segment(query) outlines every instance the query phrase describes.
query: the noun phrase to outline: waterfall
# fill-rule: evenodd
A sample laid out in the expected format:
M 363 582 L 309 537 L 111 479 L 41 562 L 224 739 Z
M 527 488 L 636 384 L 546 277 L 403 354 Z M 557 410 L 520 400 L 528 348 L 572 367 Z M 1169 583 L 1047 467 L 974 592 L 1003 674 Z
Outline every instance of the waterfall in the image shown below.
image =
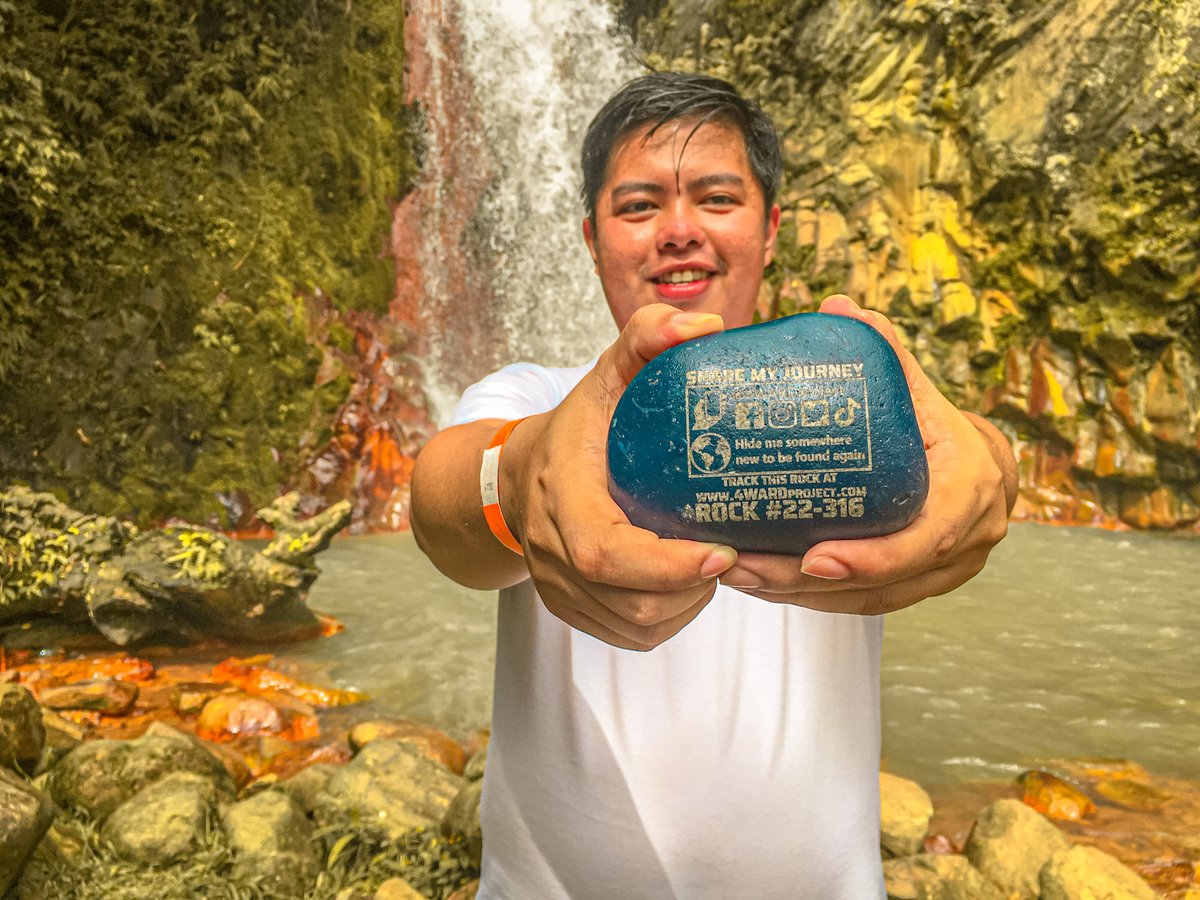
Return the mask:
M 505 363 L 524 359 L 552 365 L 579 365 L 601 351 L 616 335 L 582 238 L 578 158 L 583 134 L 592 116 L 618 86 L 638 73 L 603 0 L 456 0 L 416 0 L 408 14 L 419 19 L 420 45 L 409 50 L 428 54 L 414 92 L 427 120 L 418 249 L 422 274 L 419 318 L 427 395 L 435 420 L 444 424 L 458 394 L 468 384 Z

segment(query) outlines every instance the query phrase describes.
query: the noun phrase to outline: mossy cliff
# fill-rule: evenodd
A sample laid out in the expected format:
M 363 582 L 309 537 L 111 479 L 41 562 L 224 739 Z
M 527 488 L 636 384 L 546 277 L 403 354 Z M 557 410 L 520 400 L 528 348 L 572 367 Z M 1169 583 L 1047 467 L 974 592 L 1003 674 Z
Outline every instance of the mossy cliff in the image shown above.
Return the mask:
M 170 516 L 234 526 L 272 499 L 331 436 L 329 426 L 352 381 L 338 358 L 353 359 L 357 315 L 384 312 L 392 295 L 392 265 L 385 257 L 391 202 L 403 193 L 415 170 L 410 115 L 402 103 L 403 5 L 385 0 L 272 0 L 250 4 L 212 0 L 182 5 L 130 0 L 98 6 L 76 0 L 0 1 L 0 434 L 0 483 L 19 482 L 54 491 L 77 508 L 156 522 Z M 389 348 L 404 343 L 402 333 L 383 336 Z
M 1136 527 L 1188 527 L 1200 517 L 1200 115 L 1200 6 L 1163 0 L 984 0 L 839 3 L 832 0 L 679 0 L 626 6 L 643 50 L 655 66 L 702 70 L 728 78 L 761 102 L 780 124 L 786 150 L 779 252 L 760 303 L 764 317 L 806 309 L 828 292 L 843 291 L 892 317 L 928 372 L 954 401 L 989 415 L 1016 441 L 1023 473 L 1020 515 L 1090 522 L 1122 521 Z

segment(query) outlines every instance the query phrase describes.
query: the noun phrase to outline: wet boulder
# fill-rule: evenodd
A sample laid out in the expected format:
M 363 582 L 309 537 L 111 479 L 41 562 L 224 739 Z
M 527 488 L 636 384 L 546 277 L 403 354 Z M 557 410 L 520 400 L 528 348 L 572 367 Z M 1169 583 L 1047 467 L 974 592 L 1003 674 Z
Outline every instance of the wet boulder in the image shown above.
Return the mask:
M 17 878 L 53 820 L 53 804 L 48 796 L 35 788 L 22 778 L 0 766 L 0 859 L 0 896 L 4 895 Z
M 203 840 L 209 816 L 220 795 L 211 779 L 191 772 L 178 772 L 167 775 L 144 787 L 112 812 L 103 825 L 100 837 L 110 845 L 117 856 L 128 861 L 148 865 L 166 864 L 181 859 L 197 849 Z
M 909 856 L 920 852 L 933 814 L 933 804 L 927 792 L 917 783 L 885 772 L 880 772 L 881 814 L 881 848 L 885 858 Z
M 1012 799 L 1001 799 L 985 808 L 976 819 L 964 848 L 967 859 L 1005 892 L 1024 900 L 1035 900 L 1039 894 L 1039 872 L 1053 854 L 1070 846 L 1068 838 L 1043 816 L 1020 801 Z
M 80 710 L 98 712 L 105 715 L 119 716 L 129 713 L 133 708 L 139 693 L 138 687 L 134 684 L 111 678 L 86 680 L 42 690 L 39 696 L 39 702 L 50 709 L 59 710 Z
M 316 801 L 315 817 L 319 825 L 342 824 L 348 821 L 370 821 L 395 838 L 412 829 L 438 827 L 462 785 L 462 779 L 442 766 L 427 759 L 411 746 L 399 741 L 379 740 L 366 745 L 355 758 L 333 774 Z
M 1006 895 L 963 856 L 949 855 L 921 854 L 904 858 L 885 860 L 883 865 L 888 900 L 1007 900 Z
M 322 622 L 305 604 L 308 590 L 319 573 L 314 558 L 351 519 L 351 504 L 343 501 L 306 520 L 298 519 L 300 496 L 296 492 L 280 498 L 257 514 L 276 529 L 274 540 L 261 549 L 205 528 L 176 526 L 145 531 L 112 518 L 85 514 L 66 506 L 51 495 L 17 487 L 0 492 L 0 541 L 21 551 L 0 555 L 0 578 L 7 586 L 0 599 L 0 643 L 23 646 L 94 646 L 108 642 L 123 646 L 154 641 L 183 643 L 216 637 L 237 640 L 277 641 L 317 636 Z
M 235 857 L 232 875 L 236 878 L 258 877 L 263 887 L 285 896 L 302 896 L 316 874 L 318 861 L 312 839 L 312 828 L 302 808 L 286 793 L 276 790 L 265 790 L 227 807 L 220 818 L 227 842 Z
M 235 783 L 222 763 L 197 740 L 167 728 L 152 730 L 132 741 L 102 739 L 85 742 L 67 753 L 48 774 L 47 787 L 54 800 L 64 807 L 86 811 L 96 819 L 103 821 L 118 807 L 145 787 L 172 773 L 188 772 L 210 780 L 218 791 L 231 797 L 235 794 Z
M 483 783 L 481 778 L 466 781 L 452 801 L 441 823 L 442 833 L 447 835 L 460 834 L 465 839 L 467 854 L 472 864 L 478 868 L 481 864 L 483 840 L 480 817 L 480 805 Z
M 1138 874 L 1115 858 L 1093 847 L 1076 846 L 1056 852 L 1042 869 L 1039 876 L 1040 900 L 1087 900 L 1111 897 L 1126 900 L 1154 900 L 1158 895 Z
M 462 774 L 466 763 L 466 755 L 461 745 L 446 733 L 430 726 L 402 719 L 390 720 L 370 720 L 359 723 L 352 728 L 349 734 L 349 741 L 352 749 L 357 752 L 372 741 L 382 739 L 398 740 L 410 744 L 424 756 L 444 766 L 456 774 Z
M 0 766 L 31 773 L 35 770 L 41 755 L 45 739 L 45 730 L 39 705 L 29 690 L 19 684 L 0 684 Z
M 217 694 L 207 701 L 200 713 L 196 726 L 197 735 L 207 740 L 217 741 L 228 740 L 242 736 L 256 736 L 281 733 L 285 726 L 284 719 L 279 709 L 267 700 L 240 693 Z
M 1074 786 L 1052 774 L 1044 771 L 1029 771 L 1022 774 L 1017 780 L 1024 790 L 1023 803 L 1052 819 L 1077 821 L 1094 813 L 1096 809 L 1095 803 L 1085 794 Z
M 319 798 L 330 780 L 339 768 L 325 763 L 320 763 L 303 768 L 293 776 L 278 783 L 278 789 L 289 795 L 307 815 L 311 815 L 317 806 Z

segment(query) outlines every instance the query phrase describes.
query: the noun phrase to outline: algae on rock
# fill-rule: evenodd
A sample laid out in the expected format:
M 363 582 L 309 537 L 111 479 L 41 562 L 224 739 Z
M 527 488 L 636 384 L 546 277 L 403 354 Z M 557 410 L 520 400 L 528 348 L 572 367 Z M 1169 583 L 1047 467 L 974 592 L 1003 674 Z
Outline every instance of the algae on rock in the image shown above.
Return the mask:
M 763 318 L 809 309 L 826 293 L 839 290 L 889 315 L 925 369 L 954 402 L 991 416 L 1016 442 L 1021 462 L 1022 515 L 1073 521 L 1123 521 L 1136 527 L 1182 527 L 1200 521 L 1200 23 L 1200 4 L 1159 0 L 1104 0 L 1089 4 L 993 0 L 837 3 L 830 0 L 672 0 L 625 5 L 652 66 L 714 73 L 735 83 L 776 118 L 786 151 L 777 254 L 759 304 Z

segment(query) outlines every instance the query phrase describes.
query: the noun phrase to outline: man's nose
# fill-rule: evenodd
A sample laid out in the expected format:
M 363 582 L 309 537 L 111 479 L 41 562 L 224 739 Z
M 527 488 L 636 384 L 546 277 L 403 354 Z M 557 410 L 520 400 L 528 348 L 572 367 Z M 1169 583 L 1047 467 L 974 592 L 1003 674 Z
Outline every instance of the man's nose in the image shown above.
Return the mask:
M 677 203 L 669 206 L 663 211 L 661 223 L 657 237 L 658 249 L 663 250 L 680 250 L 704 244 L 705 236 L 695 215 L 695 211 L 685 204 Z

